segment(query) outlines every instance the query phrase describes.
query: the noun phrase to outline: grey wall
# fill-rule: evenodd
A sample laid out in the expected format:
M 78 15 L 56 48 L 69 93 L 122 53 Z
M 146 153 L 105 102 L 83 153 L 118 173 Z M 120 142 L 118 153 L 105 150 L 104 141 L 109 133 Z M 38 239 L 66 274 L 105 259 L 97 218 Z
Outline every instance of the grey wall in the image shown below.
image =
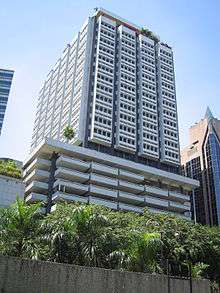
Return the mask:
M 13 202 L 14 203 L 18 195 L 22 200 L 24 197 L 25 184 L 23 183 L 21 179 L 17 179 L 15 178 L 2 175 L 0 175 L 0 207 L 4 207 L 3 208 L 10 206 Z
M 168 293 L 167 278 L 159 275 L 151 275 L 140 273 L 136 273 L 115 271 L 96 268 L 92 268 L 69 265 L 45 262 L 26 260 L 10 257 L 0 256 L 0 293 L 59 293 L 115 293 Z M 170 293 L 190 293 L 189 284 L 189 280 L 183 280 L 171 279 L 171 289 Z M 205 280 L 198 281 L 193 281 L 193 293 L 210 293 L 209 281 Z

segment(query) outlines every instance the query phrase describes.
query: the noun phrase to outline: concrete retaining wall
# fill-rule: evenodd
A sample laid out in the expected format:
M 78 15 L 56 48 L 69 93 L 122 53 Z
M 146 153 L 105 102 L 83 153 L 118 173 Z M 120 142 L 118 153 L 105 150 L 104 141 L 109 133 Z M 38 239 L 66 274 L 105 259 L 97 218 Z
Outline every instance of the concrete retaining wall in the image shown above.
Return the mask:
M 89 293 L 168 293 L 168 284 L 166 276 L 127 272 L 122 272 L 114 270 L 109 270 L 97 268 L 92 268 L 46 262 L 27 260 L 11 257 L 0 256 L 0 292 L 5 293 Z M 170 279 L 170 286 L 171 288 L 170 293 L 190 293 L 189 280 Z M 209 281 L 205 280 L 198 281 L 193 281 L 193 293 L 210 293 Z

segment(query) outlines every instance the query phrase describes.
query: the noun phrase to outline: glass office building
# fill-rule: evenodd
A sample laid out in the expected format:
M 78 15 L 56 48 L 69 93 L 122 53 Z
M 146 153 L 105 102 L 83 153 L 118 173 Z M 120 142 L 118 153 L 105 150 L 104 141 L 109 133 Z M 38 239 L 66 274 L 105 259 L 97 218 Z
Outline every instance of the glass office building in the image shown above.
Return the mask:
M 206 146 L 207 152 L 207 158 L 208 168 L 207 173 L 209 180 L 210 184 L 211 202 L 211 207 L 213 211 L 213 218 L 216 223 L 220 224 L 220 144 L 218 139 L 214 133 L 211 133 L 209 136 L 207 147 Z
M 184 174 L 200 181 L 200 187 L 196 188 L 192 196 L 192 215 L 194 220 L 203 224 L 214 225 L 220 225 L 220 120 L 214 118 L 208 107 L 205 117 L 198 123 L 190 128 L 190 145 L 182 151 L 181 156 Z
M 10 70 L 0 69 L 0 134 L 1 134 L 3 122 L 7 105 L 9 95 L 14 71 Z

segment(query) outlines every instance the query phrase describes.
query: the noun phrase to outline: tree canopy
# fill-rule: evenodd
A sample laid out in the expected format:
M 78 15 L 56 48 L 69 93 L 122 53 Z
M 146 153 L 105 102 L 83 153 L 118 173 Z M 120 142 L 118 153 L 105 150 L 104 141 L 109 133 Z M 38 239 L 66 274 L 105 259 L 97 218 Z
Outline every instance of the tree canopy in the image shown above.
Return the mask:
M 39 215 L 39 205 L 27 205 L 19 200 L 14 205 L 7 209 L 0 211 L 0 253 L 8 255 L 73 264 L 142 272 L 161 273 L 165 270 L 161 261 L 166 259 L 178 263 L 183 268 L 190 264 L 192 268 L 192 274 L 195 278 L 200 276 L 219 282 L 220 278 L 220 229 L 201 225 L 165 214 L 152 214 L 146 210 L 142 215 L 130 212 L 114 211 L 100 206 L 77 204 L 58 204 L 56 209 L 53 213 L 45 215 Z M 178 276 L 178 269 L 172 273 Z

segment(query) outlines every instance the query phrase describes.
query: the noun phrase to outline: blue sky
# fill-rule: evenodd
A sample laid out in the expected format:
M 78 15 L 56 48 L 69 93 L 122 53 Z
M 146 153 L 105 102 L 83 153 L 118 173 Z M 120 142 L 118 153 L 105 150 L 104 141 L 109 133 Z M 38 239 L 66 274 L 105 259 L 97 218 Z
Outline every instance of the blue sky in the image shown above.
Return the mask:
M 0 17 L 0 33 L 1 37 L 0 50 L 0 68 L 14 69 L 15 73 L 3 127 L 3 132 L 0 138 L 0 157 L 5 156 L 17 159 L 23 160 L 27 157 L 29 150 L 36 107 L 37 95 L 41 85 L 50 68 L 56 61 L 66 44 L 70 42 L 87 17 L 92 12 L 94 7 L 102 7 L 115 13 L 139 25 L 148 27 L 159 35 L 161 39 L 171 45 L 174 51 L 180 136 L 181 145 L 185 146 L 188 142 L 188 128 L 203 117 L 208 104 L 215 116 L 220 118 L 220 109 L 219 105 L 220 93 L 220 1 L 216 0 L 192 0 L 142 0 L 128 1 L 110 0 L 106 1 L 80 0 L 14 0 L 1 2 Z

